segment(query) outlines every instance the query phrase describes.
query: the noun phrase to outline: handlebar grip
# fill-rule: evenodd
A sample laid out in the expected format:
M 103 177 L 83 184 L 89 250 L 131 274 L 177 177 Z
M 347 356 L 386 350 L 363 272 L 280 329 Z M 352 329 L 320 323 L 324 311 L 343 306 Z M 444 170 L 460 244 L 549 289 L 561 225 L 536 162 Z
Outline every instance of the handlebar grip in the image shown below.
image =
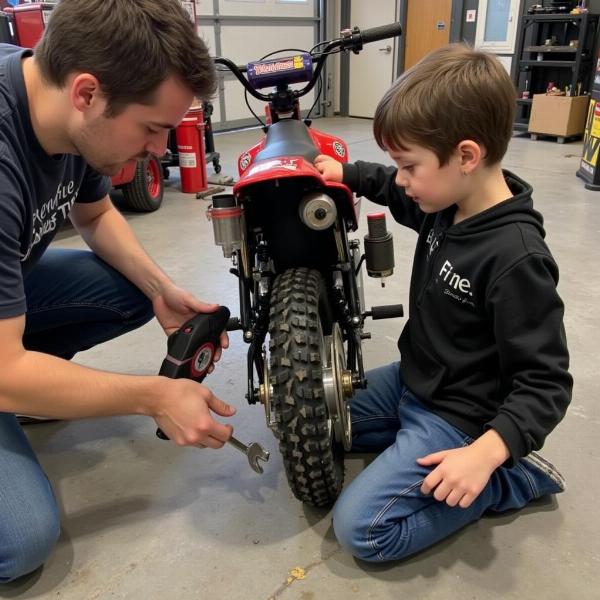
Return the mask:
M 363 30 L 361 30 L 362 43 L 365 44 L 402 35 L 402 28 L 400 22 L 390 24 Z

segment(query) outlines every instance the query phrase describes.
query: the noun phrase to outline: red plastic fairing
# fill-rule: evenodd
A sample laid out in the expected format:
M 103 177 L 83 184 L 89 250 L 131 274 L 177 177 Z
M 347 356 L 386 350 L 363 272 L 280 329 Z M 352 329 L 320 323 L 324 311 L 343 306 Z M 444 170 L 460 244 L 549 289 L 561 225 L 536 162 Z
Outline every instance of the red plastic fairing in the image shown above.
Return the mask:
M 312 163 L 301 157 L 283 157 L 279 158 L 262 160 L 249 166 L 241 176 L 239 181 L 233 186 L 233 194 L 238 195 L 243 192 L 248 193 L 246 189 L 250 186 L 278 179 L 296 177 L 313 178 L 320 187 L 339 190 L 343 192 L 349 203 L 354 220 L 354 229 L 358 223 L 358 217 L 357 210 L 359 205 L 355 203 L 353 195 L 349 188 L 343 184 L 324 180 L 321 174 Z
M 263 137 L 260 141 L 245 152 L 238 158 L 238 172 L 241 177 L 248 168 L 254 161 L 257 154 L 263 149 L 265 145 L 266 137 Z
M 309 132 L 316 146 L 320 149 L 320 153 L 327 155 L 343 163 L 348 162 L 348 148 L 346 144 L 342 139 L 319 131 L 311 128 Z

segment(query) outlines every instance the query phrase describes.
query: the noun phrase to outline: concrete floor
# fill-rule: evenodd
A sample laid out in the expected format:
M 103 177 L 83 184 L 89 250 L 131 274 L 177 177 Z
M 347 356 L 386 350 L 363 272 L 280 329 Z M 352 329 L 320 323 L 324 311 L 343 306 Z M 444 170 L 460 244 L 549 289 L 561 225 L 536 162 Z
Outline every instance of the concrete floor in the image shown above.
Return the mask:
M 33 577 L 0 589 L 0 597 L 87 600 L 115 598 L 152 599 L 312 600 L 413 598 L 422 599 L 588 599 L 600 597 L 600 522 L 594 510 L 599 492 L 597 443 L 600 426 L 600 406 L 597 401 L 597 337 L 600 333 L 598 306 L 600 291 L 598 240 L 600 232 L 600 194 L 587 190 L 576 176 L 582 143 L 560 144 L 514 137 L 505 164 L 534 185 L 536 206 L 545 214 L 548 242 L 561 268 L 560 292 L 566 304 L 566 324 L 576 385 L 570 413 L 545 445 L 544 455 L 559 466 L 567 478 L 567 491 L 557 499 L 543 501 L 519 513 L 484 519 L 449 540 L 402 563 L 374 566 L 357 561 L 341 550 L 333 536 L 329 512 L 303 506 L 290 494 L 274 437 L 265 426 L 262 408 L 245 404 L 245 346 L 239 333 L 231 335 L 231 348 L 207 383 L 222 397 L 239 408 L 232 421 L 240 439 L 258 441 L 270 449 L 272 457 L 261 477 L 250 471 L 244 458 L 229 446 L 220 451 L 184 449 L 156 440 L 153 420 L 131 417 L 36 425 L 26 430 L 53 484 L 63 512 L 63 533 L 53 557 Z M 159 212 L 126 215 L 152 257 L 179 283 L 203 298 L 237 308 L 237 286 L 219 249 L 213 245 L 211 226 L 204 215 L 208 203 L 180 193 L 175 172 Z M 99 368 L 134 374 L 156 374 L 166 349 L 165 338 L 155 322 L 141 330 L 76 357 L 79 362 Z M 397 271 L 383 292 L 375 280 L 367 280 L 367 303 L 408 302 L 408 277 L 415 235 L 389 220 L 396 241 Z M 334 119 L 315 122 L 317 128 L 341 134 L 349 143 L 352 159 L 388 160 L 372 141 L 369 120 Z M 374 341 L 366 343 L 366 362 L 369 367 L 396 359 L 396 340 L 404 321 L 372 323 Z M 223 157 L 223 173 L 235 174 L 235 156 L 260 137 L 259 130 L 217 136 L 216 144 Z M 348 482 L 361 470 L 370 457 L 356 456 L 346 458 Z M 65 230 L 57 243 L 68 248 L 82 245 L 72 230 Z M 305 579 L 291 578 L 290 571 L 298 566 L 305 570 Z

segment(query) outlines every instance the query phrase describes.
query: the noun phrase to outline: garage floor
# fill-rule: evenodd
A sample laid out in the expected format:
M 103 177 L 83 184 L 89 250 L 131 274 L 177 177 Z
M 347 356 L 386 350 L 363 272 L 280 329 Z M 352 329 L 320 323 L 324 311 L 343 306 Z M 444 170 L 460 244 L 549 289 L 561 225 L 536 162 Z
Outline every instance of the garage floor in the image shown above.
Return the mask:
M 597 436 L 600 430 L 600 406 L 597 401 L 597 337 L 600 333 L 598 242 L 600 231 L 600 194 L 586 190 L 576 176 L 582 143 L 560 144 L 514 137 L 505 164 L 534 185 L 536 206 L 545 214 L 549 244 L 561 268 L 560 290 L 567 307 L 566 322 L 576 386 L 570 413 L 546 445 L 543 455 L 557 464 L 566 476 L 568 490 L 557 499 L 544 500 L 518 514 L 486 518 L 445 542 L 402 563 L 374 566 L 356 561 L 340 549 L 332 533 L 330 512 L 304 507 L 290 494 L 274 438 L 265 425 L 262 408 L 245 404 L 245 346 L 239 333 L 231 335 L 231 348 L 207 383 L 223 398 L 239 408 L 232 422 L 240 439 L 260 442 L 273 454 L 262 477 L 251 471 L 243 457 L 229 446 L 219 451 L 184 449 L 156 440 L 154 422 L 146 418 L 128 417 L 30 426 L 27 431 L 54 486 L 63 512 L 63 533 L 55 553 L 42 570 L 18 583 L 0 588 L 0 598 L 35 598 L 71 600 L 150 599 L 312 600 L 413 598 L 422 599 L 597 599 L 600 580 L 600 521 L 594 513 L 599 492 Z M 209 203 L 178 192 L 177 172 L 173 173 L 162 209 L 152 214 L 127 214 L 129 221 L 152 256 L 177 282 L 203 298 L 237 308 L 237 286 L 219 249 L 214 246 L 205 210 Z M 141 330 L 76 357 L 78 361 L 99 368 L 134 374 L 155 374 L 159 367 L 167 344 L 156 322 Z M 367 303 L 408 302 L 408 279 L 415 234 L 392 223 L 398 271 L 383 291 L 375 280 L 367 280 Z M 340 134 L 349 142 L 352 159 L 388 160 L 372 140 L 370 121 L 340 118 L 315 122 L 317 128 Z M 372 323 L 373 341 L 366 343 L 366 363 L 370 367 L 397 359 L 395 343 L 404 321 Z M 259 130 L 217 136 L 216 144 L 223 157 L 223 174 L 235 174 L 236 154 L 259 138 Z M 372 457 L 363 455 L 347 457 L 347 480 L 351 480 Z M 66 248 L 82 246 L 72 229 L 62 232 L 58 243 Z M 306 577 L 298 580 L 289 573 L 300 566 Z M 363 215 L 373 207 L 363 203 Z

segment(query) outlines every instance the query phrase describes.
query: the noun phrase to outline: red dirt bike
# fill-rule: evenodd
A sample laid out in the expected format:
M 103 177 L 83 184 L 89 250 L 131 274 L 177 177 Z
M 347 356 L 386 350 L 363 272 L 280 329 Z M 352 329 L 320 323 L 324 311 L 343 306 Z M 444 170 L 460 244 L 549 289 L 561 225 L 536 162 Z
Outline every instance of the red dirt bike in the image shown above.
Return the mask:
M 345 30 L 339 38 L 317 46 L 321 51 L 254 62 L 242 67 L 222 57 L 214 61 L 230 70 L 252 96 L 267 103 L 270 123 L 262 140 L 240 156 L 238 163 L 240 178 L 231 195 L 215 196 L 207 214 L 213 222 L 215 242 L 235 264 L 231 271 L 239 280 L 240 317 L 231 328 L 243 329 L 243 338 L 249 344 L 247 401 L 264 405 L 267 425 L 277 437 L 290 487 L 299 500 L 318 507 L 332 505 L 342 489 L 344 451 L 351 448 L 351 425 L 348 402 L 355 389 L 366 387 L 362 356 L 362 340 L 370 337 L 363 329 L 366 317 L 387 318 L 402 316 L 402 305 L 375 307 L 365 312 L 361 268 L 365 258 L 368 274 L 380 278 L 391 274 L 394 264 L 392 236 L 387 232 L 383 213 L 369 216 L 369 233 L 365 238 L 365 257 L 361 253 L 359 240 L 350 240 L 348 234 L 358 228 L 359 203 L 346 185 L 325 181 L 312 162 L 318 154 L 326 154 L 342 162 L 348 161 L 348 147 L 342 139 L 311 129 L 310 121 L 301 119 L 298 99 L 313 90 L 328 56 L 343 51 L 359 52 L 364 44 L 396 36 L 402 32 L 398 23 L 367 30 Z M 257 90 L 267 86 L 275 89 L 266 95 Z M 307 83 L 302 89 L 290 89 L 293 83 Z M 268 353 L 264 345 L 268 335 Z

